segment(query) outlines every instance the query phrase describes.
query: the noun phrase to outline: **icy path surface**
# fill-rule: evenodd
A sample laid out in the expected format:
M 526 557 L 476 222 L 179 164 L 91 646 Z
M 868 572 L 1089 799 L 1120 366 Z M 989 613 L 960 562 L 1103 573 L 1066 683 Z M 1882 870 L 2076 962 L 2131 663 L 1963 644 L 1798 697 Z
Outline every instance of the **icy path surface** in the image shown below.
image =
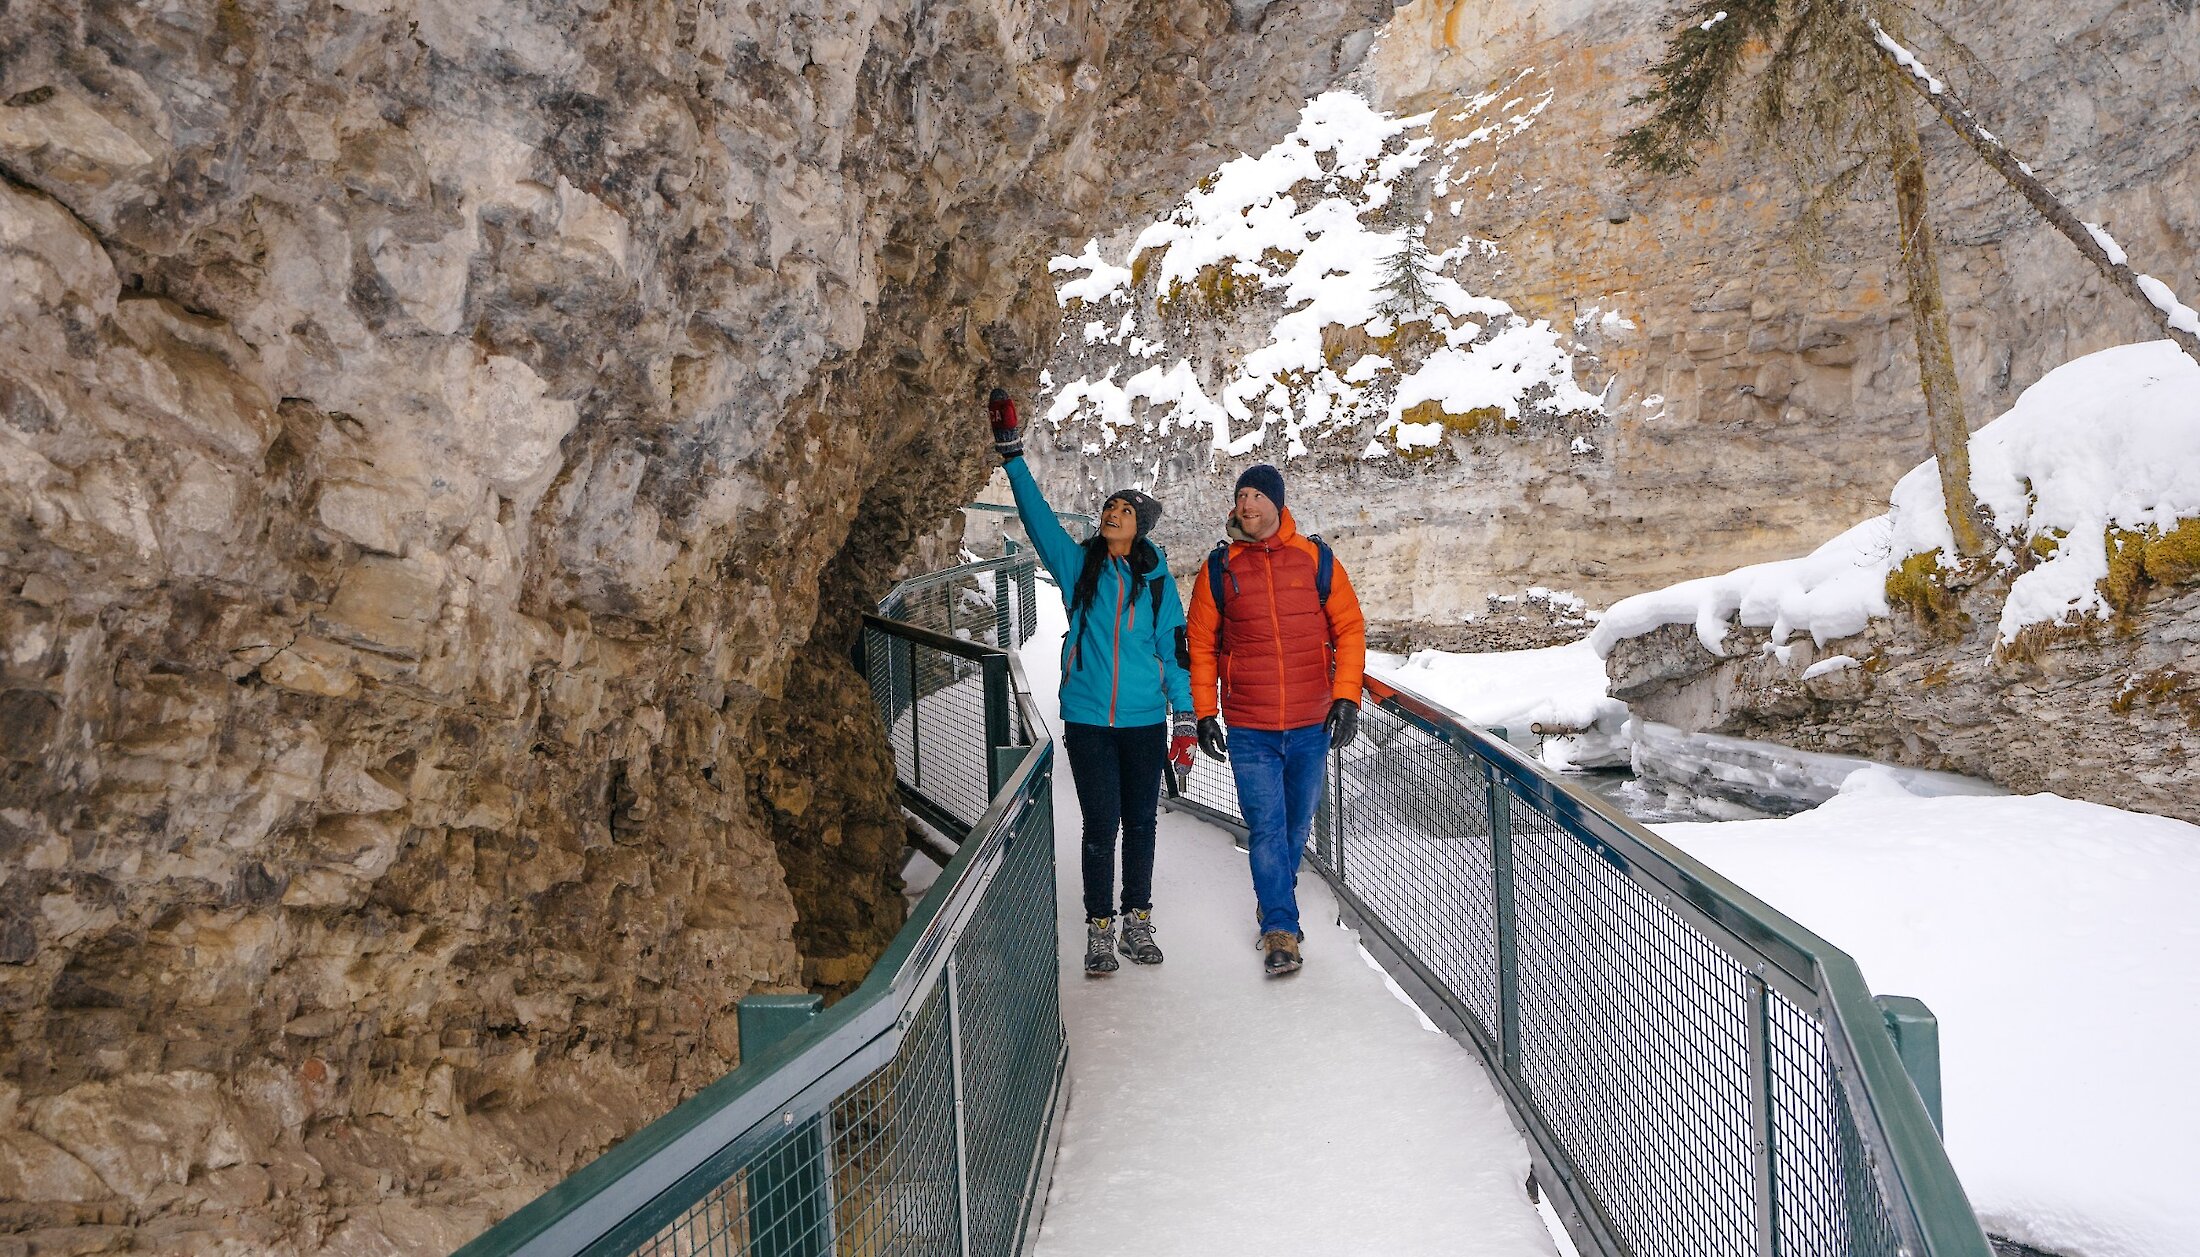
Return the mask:
M 1554 1245 L 1523 1189 L 1529 1157 L 1479 1059 L 1417 1016 L 1339 926 L 1333 897 L 1310 870 L 1300 880 L 1306 968 L 1282 979 L 1265 978 L 1254 943 L 1253 899 L 1244 856 L 1221 829 L 1162 812 L 1154 889 L 1157 936 L 1167 962 L 1094 979 L 1083 976 L 1078 810 L 1066 759 L 1057 758 L 1055 775 L 1063 1004 L 1070 1042 L 1070 1101 L 1037 1253 L 1042 1257 L 1133 1253 L 1149 1257 L 1263 1253 L 1552 1257 Z M 1040 632 L 1022 652 L 1027 676 L 1054 729 L 1061 608 L 1052 587 L 1040 585 Z M 1205 760 L 1194 771 L 1228 771 Z

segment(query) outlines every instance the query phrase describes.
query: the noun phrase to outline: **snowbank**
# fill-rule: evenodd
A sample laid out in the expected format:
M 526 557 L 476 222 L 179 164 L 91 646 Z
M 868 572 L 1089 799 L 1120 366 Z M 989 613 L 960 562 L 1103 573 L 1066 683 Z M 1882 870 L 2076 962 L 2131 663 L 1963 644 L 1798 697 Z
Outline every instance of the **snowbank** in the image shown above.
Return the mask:
M 2166 340 L 2107 349 L 2062 365 L 2025 391 L 2011 409 L 1971 435 L 1972 489 L 2005 543 L 1995 561 L 2010 569 L 2020 568 L 2019 554 L 2045 557 L 2016 574 L 1999 620 L 2000 640 L 2010 641 L 2029 624 L 2062 623 L 2107 610 L 2098 585 L 2109 573 L 2110 530 L 2170 532 L 2182 520 L 2200 516 L 2200 366 Z M 1807 632 L 1819 643 L 1854 633 L 1887 612 L 1886 577 L 1911 556 L 1955 553 L 1933 460 L 1906 473 L 1893 490 L 1889 513 L 1860 523 L 1803 558 L 1754 565 L 1625 599 L 1613 606 L 1590 639 L 1602 656 L 1618 641 L 1669 623 L 1693 623 L 1706 648 L 1721 654 L 1730 621 L 1770 629 L 1776 642 Z
M 2200 1079 L 2191 1066 L 2200 1010 L 2200 826 L 2050 796 L 1915 798 L 1877 771 L 1865 771 L 1819 809 L 1782 820 L 1658 826 L 1666 837 L 1855 956 L 1874 990 L 1922 998 L 1940 1018 L 1947 1144 L 1973 1205 L 1991 1231 L 2045 1250 L 2085 1257 L 2148 1257 L 2200 1251 Z
M 1532 729 L 1579 731 L 1577 736 L 1553 739 L 1544 746 L 1547 761 L 1558 767 L 1586 768 L 1628 764 L 1627 705 L 1606 695 L 1607 678 L 1600 658 L 1585 640 L 1558 647 L 1521 651 L 1468 654 L 1418 650 L 1400 668 L 1369 667 L 1375 675 L 1446 707 L 1478 725 L 1504 727 L 1512 737 L 1532 746 Z

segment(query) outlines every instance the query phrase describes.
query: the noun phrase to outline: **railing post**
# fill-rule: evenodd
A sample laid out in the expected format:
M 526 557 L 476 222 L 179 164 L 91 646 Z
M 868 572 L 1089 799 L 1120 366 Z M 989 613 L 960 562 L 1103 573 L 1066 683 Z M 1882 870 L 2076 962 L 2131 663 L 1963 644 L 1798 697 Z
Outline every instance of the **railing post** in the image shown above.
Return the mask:
M 1035 558 L 1021 566 L 1018 576 L 1017 587 L 1021 602 L 1019 610 L 1019 644 L 1036 631 L 1036 605 L 1037 565 Z
M 1510 816 L 1512 796 L 1493 765 L 1483 762 L 1486 792 L 1486 809 L 1489 817 L 1498 956 L 1499 1024 L 1496 1028 L 1503 1067 L 1508 1074 L 1519 1077 L 1520 1063 L 1515 884 Z
M 1752 1130 L 1752 1162 L 1757 1251 L 1765 1257 L 1776 1257 L 1778 1250 L 1776 1153 L 1774 1139 L 1772 1074 L 1769 1041 L 1769 993 L 1760 971 L 1747 976 L 1748 1057 Z
M 1012 649 L 1016 644 L 1014 633 L 1014 611 L 1011 595 L 1013 577 L 1008 565 L 1004 564 L 991 572 L 994 588 L 995 620 L 995 645 L 1002 650 Z
M 1006 777 L 998 751 L 1013 744 L 1010 719 L 1011 689 L 1008 657 L 996 654 L 984 657 L 981 661 L 984 697 L 985 739 L 988 771 L 988 796 L 997 795 Z
M 751 1243 L 748 1251 L 758 1257 L 822 1257 L 830 1251 L 825 1143 L 821 1136 L 821 1119 L 814 1117 L 791 1129 L 772 1152 L 749 1167 L 746 1218 Z M 744 1065 L 815 1017 L 822 1007 L 822 998 L 813 994 L 744 996 L 737 1005 L 738 1048 Z
M 1340 885 L 1346 884 L 1343 831 L 1344 806 L 1342 792 L 1341 752 L 1333 750 L 1329 756 L 1323 793 L 1317 807 L 1315 831 L 1320 837 L 1316 855 L 1324 858 L 1332 869 Z
M 966 1113 L 966 1083 L 964 1071 L 963 1014 L 960 1004 L 959 959 L 951 951 L 942 980 L 946 984 L 953 1109 L 953 1128 L 955 1147 L 955 1178 L 958 1236 L 963 1257 L 972 1254 L 969 1199 L 969 1158 Z
M 1922 1001 L 1906 996 L 1880 995 L 1874 997 L 1905 1071 L 1916 1088 L 1937 1133 L 1945 1135 L 1943 1116 L 1937 1018 Z

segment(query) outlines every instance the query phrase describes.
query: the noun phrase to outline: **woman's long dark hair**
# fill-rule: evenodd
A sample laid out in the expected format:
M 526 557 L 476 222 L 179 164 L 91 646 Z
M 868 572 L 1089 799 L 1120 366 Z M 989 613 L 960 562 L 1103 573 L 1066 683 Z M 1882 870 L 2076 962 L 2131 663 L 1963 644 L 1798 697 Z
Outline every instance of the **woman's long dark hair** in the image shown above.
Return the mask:
M 1084 543 L 1084 556 L 1069 605 L 1073 662 L 1091 618 L 1085 613 L 1096 598 L 1100 575 L 1109 559 L 1105 540 L 1097 534 Z M 1130 600 L 1135 601 L 1139 594 L 1140 580 L 1160 567 L 1160 554 L 1151 542 L 1142 537 L 1135 540 L 1127 557 L 1131 568 Z
M 1109 558 L 1106 541 L 1097 534 L 1084 543 L 1084 555 L 1079 574 L 1074 586 L 1070 609 L 1073 619 L 1096 598 L 1099 578 Z M 1144 577 L 1159 566 L 1160 560 L 1158 552 L 1151 542 L 1142 537 L 1135 540 L 1128 556 L 1132 574 L 1133 592 Z

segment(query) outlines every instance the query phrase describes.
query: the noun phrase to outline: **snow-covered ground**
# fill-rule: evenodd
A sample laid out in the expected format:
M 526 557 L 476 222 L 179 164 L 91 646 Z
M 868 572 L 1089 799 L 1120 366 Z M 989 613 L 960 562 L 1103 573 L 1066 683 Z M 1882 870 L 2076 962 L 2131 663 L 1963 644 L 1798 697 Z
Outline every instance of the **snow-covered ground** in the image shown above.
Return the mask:
M 1177 814 L 1161 816 L 1155 882 L 1157 938 L 1169 957 L 1159 968 L 1130 967 L 1100 980 L 1082 976 L 1078 813 L 1067 764 L 1058 760 L 1055 777 L 1064 1016 L 1070 1037 L 1070 1101 L 1037 1253 L 1044 1257 L 1090 1254 L 1447 1254 L 1549 1257 L 1556 1251 L 1540 1215 L 1523 1194 L 1529 1156 L 1480 1062 L 1401 1000 L 1341 927 L 1325 883 L 1311 874 L 1300 881 L 1307 967 L 1287 979 L 1266 979 L 1253 944 L 1252 897 L 1244 858 L 1224 832 Z M 1039 633 L 1022 651 L 1024 667 L 1053 727 L 1061 612 L 1050 586 L 1041 588 Z M 1195 771 L 1222 771 L 1204 760 Z
M 1913 797 L 1878 769 L 1851 777 L 1846 792 L 1811 812 L 1780 820 L 1658 826 L 1663 835 L 1856 957 L 1874 990 L 1922 998 L 1940 1018 L 1947 1146 L 1973 1204 L 1990 1231 L 2067 1257 L 2162 1257 L 2200 1253 L 2200 1078 L 2193 1066 L 2200 1014 L 2200 826 L 2055 797 Z

